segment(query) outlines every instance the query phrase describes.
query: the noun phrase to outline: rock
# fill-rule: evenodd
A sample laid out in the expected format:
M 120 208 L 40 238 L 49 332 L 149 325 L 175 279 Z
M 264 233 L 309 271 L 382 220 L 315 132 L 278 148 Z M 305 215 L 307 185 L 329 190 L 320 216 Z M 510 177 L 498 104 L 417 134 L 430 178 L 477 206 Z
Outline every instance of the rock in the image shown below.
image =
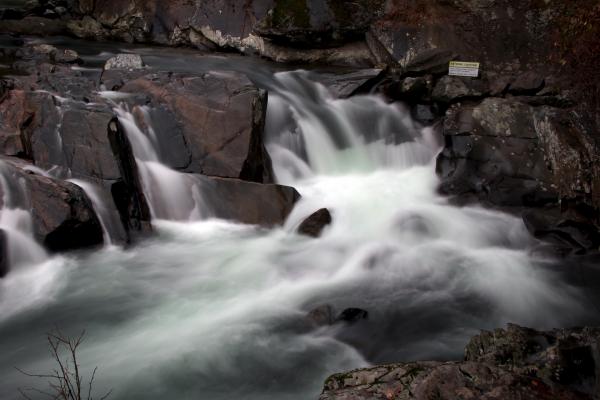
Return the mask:
M 460 104 L 450 107 L 447 113 L 443 130 L 445 145 L 444 149 L 438 157 L 437 170 L 443 181 L 440 189 L 447 194 L 466 196 L 473 195 L 477 198 L 496 205 L 509 206 L 533 206 L 551 203 L 557 205 L 558 195 L 553 184 L 553 177 L 546 163 L 544 151 L 536 130 L 533 108 L 510 99 L 488 98 L 477 104 Z
M 144 194 L 140 176 L 131 145 L 123 128 L 118 119 L 114 118 L 108 123 L 108 138 L 113 153 L 117 161 L 120 174 L 120 179 L 115 182 L 111 187 L 111 191 L 114 202 L 120 216 L 122 224 L 128 232 L 146 233 L 152 231 L 151 220 L 151 216 L 148 204 Z
M 473 98 L 482 97 L 485 93 L 486 90 L 481 80 L 472 78 L 452 76 L 444 76 L 437 82 L 433 90 L 432 96 L 432 100 L 442 103 L 451 103 L 468 98 Z
M 324 208 L 319 210 L 312 214 L 303 221 L 298 228 L 298 233 L 315 238 L 320 237 L 325 227 L 332 223 L 332 218 L 330 213 L 328 209 Z
M 427 400 L 434 399 L 445 400 L 468 399 L 499 400 L 589 400 L 591 398 L 576 391 L 548 385 L 538 379 L 515 374 L 500 368 L 472 362 L 455 363 L 429 362 L 414 362 L 412 363 L 394 364 L 359 370 L 333 375 L 326 380 L 324 390 L 318 400 L 362 400 L 383 399 L 406 400 Z
M 83 60 L 79 56 L 77 52 L 73 50 L 67 49 L 62 50 L 56 49 L 51 55 L 52 60 L 58 63 L 77 64 L 82 64 Z
M 533 95 L 539 92 L 544 86 L 545 81 L 543 77 L 539 76 L 536 72 L 528 71 L 517 76 L 515 80 L 510 84 L 509 88 L 509 92 L 516 95 Z
M 28 16 L 22 19 L 10 20 L 0 20 L 0 33 L 4 33 L 18 35 L 50 36 L 64 35 L 68 33 L 67 24 L 66 22 L 58 19 L 54 19 L 32 16 Z
M 392 364 L 356 370 L 331 376 L 326 381 L 320 400 L 412 399 L 416 400 L 443 399 L 451 400 L 458 399 L 582 400 L 596 398 L 599 392 L 598 369 L 594 361 L 600 344 L 600 330 L 596 328 L 582 328 L 541 332 L 509 325 L 508 329 L 485 332 L 473 338 L 466 348 L 466 360 L 461 362 L 439 362 L 429 361 Z
M 358 308 L 348 308 L 344 310 L 336 317 L 335 322 L 343 322 L 353 324 L 368 318 L 368 311 Z
M 419 101 L 429 100 L 432 88 L 432 76 L 426 76 L 424 77 L 407 77 L 397 82 L 395 82 L 388 86 L 385 91 L 388 96 L 392 98 L 412 103 L 421 102 Z
M 318 81 L 328 87 L 328 88 L 336 98 L 347 98 L 359 93 L 368 93 L 382 78 L 383 70 L 374 68 L 372 69 L 364 69 L 354 72 L 338 74 L 320 74 L 315 77 Z
M 3 96 L 0 105 L 0 153 L 12 156 L 27 156 L 28 150 L 21 134 L 21 131 L 24 125 L 31 121 L 33 112 L 27 105 L 25 92 L 16 90 L 7 90 Z
M 107 60 L 104 66 L 104 69 L 107 70 L 119 69 L 130 70 L 142 69 L 144 66 L 144 64 L 141 56 L 137 54 L 119 54 Z
M 266 92 L 258 89 L 243 75 L 235 73 L 205 73 L 200 75 L 168 74 L 163 73 L 148 76 L 126 83 L 120 91 L 134 93 L 142 96 L 141 103 L 149 107 L 148 114 L 158 138 L 162 161 L 170 167 L 181 171 L 267 183 L 273 182 L 271 162 L 263 143 L 262 134 L 264 126 L 267 101 Z
M 230 220 L 242 223 L 270 227 L 282 225 L 292 210 L 295 204 L 301 197 L 293 187 L 271 184 L 262 184 L 234 179 L 201 176 L 197 177 L 203 184 L 203 197 L 213 217 Z
M 465 350 L 465 360 L 495 365 L 521 375 L 525 375 L 542 380 L 547 384 L 557 384 L 573 388 L 592 397 L 600 396 L 600 367 L 596 362 L 598 352 L 600 348 L 600 328 L 583 328 L 565 329 L 542 332 L 509 324 L 506 329 L 498 329 L 492 332 L 485 331 L 471 339 Z
M 14 182 L 21 180 L 25 182 L 25 190 L 29 204 L 22 207 L 31 209 L 33 222 L 33 230 L 35 238 L 47 248 L 52 251 L 65 251 L 103 244 L 103 230 L 95 213 L 91 202 L 82 189 L 71 183 L 53 179 L 27 172 L 23 168 L 29 165 L 21 161 L 4 158 L 3 160 L 8 166 Z
M 370 24 L 377 15 L 378 11 L 383 9 L 384 2 L 380 0 L 362 0 L 346 3 L 333 0 L 318 2 L 303 0 L 274 0 L 274 6 L 265 17 L 256 26 L 254 31 L 259 35 L 280 44 L 301 47 L 333 47 L 343 43 L 363 38 Z
M 8 274 L 9 270 L 9 263 L 8 244 L 8 240 L 6 232 L 0 228 L 0 278 L 4 277 Z
M 447 74 L 449 69 L 449 62 L 453 60 L 457 55 L 451 51 L 436 49 L 431 49 L 420 52 L 406 61 L 403 66 L 405 74 L 416 75 L 424 75 L 429 74 L 436 75 Z
M 313 309 L 307 314 L 306 318 L 309 324 L 314 327 L 318 327 L 327 326 L 331 325 L 334 321 L 333 314 L 333 309 L 330 305 L 326 304 L 317 307 Z

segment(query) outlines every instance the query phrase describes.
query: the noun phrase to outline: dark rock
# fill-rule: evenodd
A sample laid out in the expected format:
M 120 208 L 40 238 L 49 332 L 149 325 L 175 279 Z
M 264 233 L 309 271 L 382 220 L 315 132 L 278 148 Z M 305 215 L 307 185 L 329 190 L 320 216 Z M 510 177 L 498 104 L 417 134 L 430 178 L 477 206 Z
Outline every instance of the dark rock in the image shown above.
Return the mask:
M 271 227 L 283 224 L 301 195 L 293 188 L 286 186 L 271 184 L 262 184 L 234 179 L 198 176 L 203 186 L 203 196 L 213 217 L 230 220 L 242 223 Z
M 553 383 L 567 386 L 593 397 L 600 395 L 600 365 L 596 364 L 597 355 L 600 348 L 600 328 L 579 328 L 542 332 L 509 324 L 507 329 L 498 329 L 492 332 L 484 331 L 479 335 L 472 338 L 466 348 L 465 355 L 465 360 L 496 365 L 518 374 L 525 375 L 542 380 L 549 385 Z
M 27 197 L 32 214 L 34 235 L 38 241 L 51 251 L 65 251 L 103 244 L 103 231 L 97 216 L 90 201 L 81 188 L 71 183 L 53 179 L 38 175 L 29 173 L 23 170 L 29 164 L 16 160 L 4 159 L 15 181 L 22 179 L 25 183 Z
M 443 76 L 436 84 L 433 90 L 432 96 L 432 100 L 442 103 L 451 103 L 468 98 L 473 98 L 482 97 L 486 92 L 486 88 L 481 80 L 467 77 L 449 76 Z
M 0 229 L 0 278 L 4 277 L 8 274 L 10 266 L 9 265 L 8 242 L 7 234 L 4 230 Z
M 419 53 L 408 61 L 405 65 L 404 68 L 405 73 L 412 75 L 422 75 L 429 74 L 436 75 L 447 74 L 449 69 L 449 62 L 453 60 L 457 55 L 451 51 L 435 49 L 430 49 Z
M 429 400 L 433 399 L 446 400 L 467 399 L 502 400 L 592 400 L 589 396 L 560 387 L 551 386 L 538 379 L 516 374 L 494 366 L 472 362 L 455 363 L 447 362 L 415 362 L 400 364 L 392 364 L 365 369 L 361 369 L 331 376 L 326 380 L 323 392 L 319 398 L 321 400 L 361 400 L 384 399 Z
M 121 90 L 145 96 L 144 103 L 150 107 L 149 113 L 158 138 L 162 161 L 173 168 L 187 172 L 201 173 L 206 175 L 236 178 L 251 181 L 268 183 L 274 181 L 270 159 L 265 149 L 262 138 L 267 102 L 266 92 L 258 89 L 244 76 L 236 73 L 206 73 L 199 76 L 160 74 L 152 75 L 126 83 Z
M 328 209 L 324 208 L 319 210 L 312 214 L 303 221 L 298 228 L 298 233 L 315 238 L 320 237 L 325 227 L 332 223 L 332 218 L 330 213 Z
M 314 327 L 318 327 L 327 326 L 331 325 L 334 321 L 333 314 L 333 309 L 330 305 L 326 304 L 317 307 L 313 309 L 307 314 L 306 318 L 309 324 Z
M 536 72 L 528 71 L 517 76 L 515 80 L 510 84 L 509 88 L 509 92 L 513 94 L 520 95 L 533 95 L 539 92 L 544 86 L 545 81 L 543 77 L 539 76 Z
M 437 170 L 443 180 L 441 189 L 445 194 L 464 195 L 473 194 L 476 198 L 498 205 L 511 206 L 557 204 L 558 196 L 551 172 L 546 163 L 544 151 L 537 134 L 534 118 L 534 111 L 531 107 L 515 101 L 496 98 L 489 98 L 476 105 L 454 105 L 448 110 L 444 124 L 445 148 L 438 157 Z
M 147 201 L 144 194 L 137 165 L 130 142 L 118 119 L 114 118 L 108 125 L 107 129 L 108 137 L 112 151 L 117 162 L 120 173 L 120 179 L 115 182 L 111 187 L 112 196 L 119 213 L 123 225 L 128 232 L 148 232 L 152 230 L 151 223 L 151 216 Z
M 389 86 L 386 91 L 386 94 L 392 98 L 414 103 L 429 99 L 432 88 L 432 76 L 426 76 L 424 77 L 407 77 L 400 81 Z
M 0 33 L 6 33 L 10 34 L 44 36 L 50 36 L 63 35 L 68 33 L 66 22 L 61 20 L 32 16 L 21 19 L 13 20 L 0 20 Z
M 368 318 L 368 311 L 358 308 L 347 308 L 340 313 L 335 320 L 335 322 L 343 322 L 353 324 Z
M 425 104 L 418 104 L 412 108 L 412 117 L 416 120 L 426 125 L 430 124 L 438 118 L 437 110 L 433 106 Z
M 259 35 L 281 44 L 302 47 L 332 47 L 346 42 L 363 38 L 371 23 L 383 7 L 384 2 L 380 0 L 362 0 L 351 2 L 342 2 L 335 0 L 320 2 L 305 0 L 275 0 L 273 8 L 264 19 L 257 24 L 255 30 Z
M 22 129 L 31 122 L 33 114 L 33 110 L 28 106 L 25 92 L 16 90 L 10 90 L 5 92 L 0 103 L 0 153 L 12 156 L 26 156 L 28 152 L 24 138 L 21 133 Z
M 384 71 L 380 69 L 364 69 L 354 72 L 339 74 L 320 74 L 315 77 L 318 81 L 327 86 L 332 93 L 337 98 L 346 98 L 361 93 L 368 93 L 381 79 Z
M 586 328 L 541 332 L 509 325 L 508 329 L 485 332 L 473 338 L 466 348 L 466 360 L 462 362 L 420 362 L 391 364 L 356 370 L 331 376 L 326 381 L 320 400 L 414 399 L 419 400 L 441 399 L 534 400 L 589 400 L 599 395 L 598 368 L 596 362 L 600 340 L 600 329 Z

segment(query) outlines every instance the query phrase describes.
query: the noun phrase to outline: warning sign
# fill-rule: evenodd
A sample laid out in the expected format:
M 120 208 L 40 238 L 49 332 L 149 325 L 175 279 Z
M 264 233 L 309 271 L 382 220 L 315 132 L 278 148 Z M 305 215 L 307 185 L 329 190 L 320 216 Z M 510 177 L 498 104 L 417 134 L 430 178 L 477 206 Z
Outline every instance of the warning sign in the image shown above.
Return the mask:
M 455 76 L 478 77 L 479 73 L 480 63 L 476 62 L 451 61 L 449 65 L 449 75 Z

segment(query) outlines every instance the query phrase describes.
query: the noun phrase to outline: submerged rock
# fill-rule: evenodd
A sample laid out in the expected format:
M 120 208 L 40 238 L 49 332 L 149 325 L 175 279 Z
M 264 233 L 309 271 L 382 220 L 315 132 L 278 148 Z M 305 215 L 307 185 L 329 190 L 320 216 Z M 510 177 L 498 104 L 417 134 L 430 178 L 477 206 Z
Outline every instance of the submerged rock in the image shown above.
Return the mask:
M 332 223 L 332 218 L 330 213 L 328 209 L 324 208 L 319 210 L 312 214 L 303 221 L 298 228 L 298 233 L 315 238 L 320 237 L 324 228 Z
M 358 308 L 346 308 L 336 317 L 335 322 L 343 322 L 353 324 L 362 320 L 367 319 L 369 314 L 368 311 Z

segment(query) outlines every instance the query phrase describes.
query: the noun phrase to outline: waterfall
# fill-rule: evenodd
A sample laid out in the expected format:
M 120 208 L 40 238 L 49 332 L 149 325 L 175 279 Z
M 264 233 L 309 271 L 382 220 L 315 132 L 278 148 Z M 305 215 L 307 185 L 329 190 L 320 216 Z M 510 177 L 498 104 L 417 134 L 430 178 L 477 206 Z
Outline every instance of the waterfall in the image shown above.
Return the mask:
M 0 227 L 6 234 L 8 258 L 8 265 L 13 268 L 23 265 L 35 264 L 45 260 L 46 254 L 43 248 L 34 240 L 33 233 L 32 218 L 29 209 L 28 200 L 24 178 L 17 173 L 11 170 L 5 161 L 0 160 L 0 190 L 2 193 L 2 202 L 0 210 Z
M 111 210 L 103 199 L 99 189 L 93 184 L 89 182 L 77 179 L 69 179 L 68 181 L 80 187 L 85 193 L 90 200 L 103 230 L 104 245 L 113 245 L 111 233 L 115 231 L 115 221 L 113 221 Z
M 158 148 L 157 134 L 153 128 L 148 106 L 134 106 L 134 110 L 138 111 L 135 116 L 124 102 L 114 108 L 120 122 L 131 144 L 141 178 L 144 193 L 149 204 L 150 211 L 153 219 L 160 219 L 182 221 L 190 221 L 202 219 L 204 215 L 202 198 L 201 181 L 191 174 L 187 174 L 176 171 L 163 164 L 160 159 Z M 136 115 L 143 120 L 143 130 L 136 119 Z

